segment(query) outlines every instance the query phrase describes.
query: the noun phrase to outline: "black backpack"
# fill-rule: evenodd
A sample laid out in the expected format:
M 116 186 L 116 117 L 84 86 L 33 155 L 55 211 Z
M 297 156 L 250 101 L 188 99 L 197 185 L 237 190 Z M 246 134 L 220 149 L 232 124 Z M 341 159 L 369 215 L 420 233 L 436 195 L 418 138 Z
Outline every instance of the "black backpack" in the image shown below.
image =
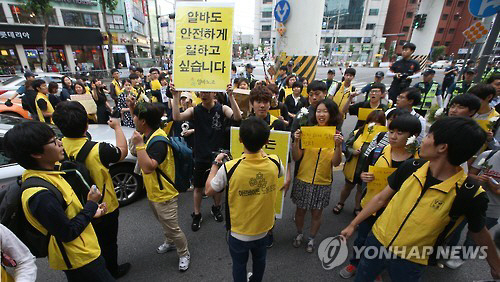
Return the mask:
M 33 187 L 44 187 L 54 194 L 64 211 L 67 207 L 60 191 L 52 184 L 38 177 L 31 177 L 21 183 L 20 178 L 9 185 L 0 191 L 0 223 L 7 227 L 10 230 L 26 245 L 35 257 L 46 257 L 48 254 L 48 245 L 50 237 L 50 234 L 44 235 L 29 223 L 23 211 L 21 197 L 24 190 Z M 58 245 L 63 245 L 58 239 L 57 241 Z M 61 251 L 65 254 L 63 247 Z
M 95 184 L 94 180 L 92 178 L 88 169 L 85 165 L 85 161 L 93 147 L 99 143 L 87 140 L 78 153 L 75 157 L 69 157 L 64 151 L 65 159 L 61 163 L 58 169 L 65 172 L 64 179 L 68 182 L 83 205 L 87 202 L 87 195 L 90 190 L 91 186 Z M 104 197 L 105 186 L 102 191 L 102 195 L 101 202 Z

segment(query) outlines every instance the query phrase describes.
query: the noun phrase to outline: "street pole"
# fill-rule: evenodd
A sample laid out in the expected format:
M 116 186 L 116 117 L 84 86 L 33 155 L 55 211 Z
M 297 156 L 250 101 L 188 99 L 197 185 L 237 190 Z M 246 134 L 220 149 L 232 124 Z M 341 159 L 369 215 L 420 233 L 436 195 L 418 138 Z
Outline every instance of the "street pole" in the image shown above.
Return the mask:
M 157 32 L 159 44 L 160 50 L 160 65 L 163 65 L 163 56 L 162 43 L 160 31 L 160 17 L 158 13 L 158 7 L 157 0 L 154 1 L 155 5 L 155 11 L 157 23 Z
M 467 66 L 467 62 L 469 59 L 471 54 L 471 50 L 474 49 L 475 46 L 476 45 L 469 42 L 468 41 L 468 46 L 467 44 L 468 50 L 465 58 L 460 72 L 458 76 L 458 80 L 461 80 L 461 78 L 465 70 L 466 64 Z
M 150 15 L 149 8 L 148 0 L 145 1 L 146 5 L 146 8 L 148 21 L 149 29 L 150 42 L 151 56 L 154 60 L 155 59 L 155 55 L 154 44 L 152 27 Z
M 477 83 L 481 81 L 482 75 L 484 71 L 495 44 L 499 33 L 500 31 L 500 19 L 499 14 L 497 14 L 492 28 L 487 38 L 487 40 L 484 46 L 482 54 L 480 58 L 480 62 L 477 69 L 478 71 L 474 80 Z

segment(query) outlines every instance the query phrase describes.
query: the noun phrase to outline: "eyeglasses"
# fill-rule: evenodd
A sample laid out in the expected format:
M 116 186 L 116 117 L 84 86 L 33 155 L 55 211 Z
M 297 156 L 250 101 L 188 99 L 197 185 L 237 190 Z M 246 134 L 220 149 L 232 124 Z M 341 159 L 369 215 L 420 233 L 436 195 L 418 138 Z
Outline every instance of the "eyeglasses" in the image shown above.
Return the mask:
M 56 137 L 54 137 L 54 138 L 50 140 L 45 144 L 43 145 L 50 145 L 52 143 L 57 146 L 58 145 L 57 140 L 58 142 L 58 138 Z

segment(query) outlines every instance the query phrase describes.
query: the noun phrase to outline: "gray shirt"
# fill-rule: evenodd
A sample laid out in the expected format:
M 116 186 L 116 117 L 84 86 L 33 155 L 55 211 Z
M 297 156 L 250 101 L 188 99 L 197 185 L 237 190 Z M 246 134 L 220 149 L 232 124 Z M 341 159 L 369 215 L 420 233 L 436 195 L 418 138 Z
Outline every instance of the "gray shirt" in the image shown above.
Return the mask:
M 472 167 L 480 170 L 480 175 L 484 174 L 500 182 L 500 151 L 498 151 L 486 161 L 482 161 L 488 156 L 491 150 L 481 153 L 472 165 Z M 483 187 L 486 192 L 489 199 L 488 208 L 485 215 L 489 218 L 494 218 L 498 219 L 500 216 L 500 195 L 496 195 L 489 187 Z M 491 166 L 491 169 L 484 167 L 486 166 Z

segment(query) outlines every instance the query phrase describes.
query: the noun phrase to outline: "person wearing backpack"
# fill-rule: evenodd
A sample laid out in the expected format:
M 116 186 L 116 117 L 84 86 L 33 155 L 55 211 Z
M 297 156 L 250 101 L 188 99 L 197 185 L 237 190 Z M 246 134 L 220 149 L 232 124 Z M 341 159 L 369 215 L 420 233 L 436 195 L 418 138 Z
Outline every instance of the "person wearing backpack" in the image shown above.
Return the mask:
M 92 188 L 87 195 L 87 201 L 84 206 L 76 196 L 68 182 L 63 177 L 64 173 L 54 170 L 56 162 L 64 160 L 64 152 L 61 141 L 57 139 L 54 131 L 45 123 L 32 121 L 28 121 L 16 125 L 4 135 L 4 148 L 8 155 L 25 169 L 22 178 L 22 182 L 28 182 L 33 179 L 37 179 L 47 184 L 27 188 L 22 192 L 21 203 L 23 212 L 30 226 L 34 227 L 39 233 L 49 237 L 47 248 L 49 267 L 56 270 L 63 270 L 69 282 L 78 281 L 115 281 L 111 274 L 106 267 L 91 220 L 100 217 L 105 214 L 107 209 L 105 203 L 99 204 L 102 195 L 96 187 Z
M 180 229 L 178 221 L 178 192 L 174 186 L 176 179 L 176 169 L 172 146 L 167 145 L 168 136 L 160 127 L 163 114 L 163 105 L 159 103 L 146 103 L 144 102 L 133 105 L 133 119 L 137 129 L 132 136 L 132 141 L 135 145 L 137 156 L 137 160 L 141 169 L 144 184 L 151 207 L 157 219 L 163 226 L 165 237 L 165 242 L 157 248 L 157 252 L 161 254 L 176 249 L 179 257 L 179 271 L 184 272 L 189 268 L 190 262 L 190 254 L 186 237 L 182 230 Z M 163 137 L 164 142 L 159 141 L 152 143 L 153 139 L 158 140 L 158 136 Z
M 131 267 L 130 263 L 125 263 L 119 266 L 117 261 L 118 251 L 117 239 L 118 233 L 118 229 L 119 205 L 112 179 L 109 170 L 109 165 L 123 160 L 128 155 L 128 148 L 126 139 L 117 119 L 110 119 L 108 122 L 109 126 L 115 131 L 116 146 L 103 142 L 99 143 L 90 141 L 87 136 L 88 122 L 87 114 L 85 109 L 79 102 L 73 101 L 66 101 L 58 104 L 54 112 L 53 117 L 54 122 L 64 135 L 62 142 L 64 150 L 68 158 L 82 163 L 83 167 L 87 170 L 90 177 L 93 182 L 101 192 L 103 196 L 102 202 L 106 203 L 108 211 L 106 215 L 92 221 L 107 268 L 115 278 L 119 278 L 125 275 Z
M 408 139 L 412 136 L 416 139 L 421 131 L 421 124 L 418 118 L 408 113 L 396 117 L 388 126 L 389 144 L 384 147 L 378 147 L 372 151 L 366 160 L 363 171 L 360 176 L 363 182 L 364 194 L 361 200 L 361 207 L 364 208 L 369 201 L 381 191 L 369 186 L 367 183 L 374 181 L 376 177 L 369 169 L 370 166 L 381 168 L 397 168 L 405 161 L 409 159 L 418 158 L 417 152 L 412 152 L 408 150 L 406 144 Z M 383 211 L 384 207 L 374 215 L 372 215 L 359 224 L 357 237 L 353 244 L 361 249 L 373 225 L 378 217 Z M 339 273 L 341 277 L 347 279 L 355 275 L 359 260 L 357 258 L 351 258 L 349 265 L 343 268 Z M 377 279 L 379 282 L 381 279 Z
M 435 257 L 422 249 L 432 250 L 443 244 L 446 238 L 465 217 L 468 222 L 469 232 L 478 245 L 486 247 L 487 260 L 491 268 L 491 274 L 498 280 L 500 271 L 500 261 L 492 238 L 485 226 L 485 212 L 489 203 L 485 192 L 476 181 L 470 179 L 459 165 L 472 157 L 486 140 L 486 134 L 473 119 L 461 117 L 444 117 L 435 122 L 424 139 L 420 148 L 420 157 L 425 160 L 409 160 L 400 165 L 398 169 L 388 177 L 388 185 L 368 202 L 359 214 L 340 234 L 346 238 L 350 238 L 359 224 L 386 205 L 384 212 L 379 216 L 365 242 L 366 248 L 391 253 L 393 257 L 379 256 L 368 258 L 363 253 L 357 269 L 355 281 L 372 281 L 387 267 L 392 281 L 419 281 L 427 265 L 437 264 Z M 397 257 L 393 251 L 397 246 Z M 412 253 L 415 248 L 418 254 Z
M 225 162 L 223 161 L 229 157 L 224 153 L 219 153 L 213 162 L 205 187 L 206 196 L 212 196 L 225 190 L 226 200 L 226 227 L 229 232 L 227 240 L 232 261 L 232 273 L 234 281 L 262 281 L 266 265 L 266 246 L 268 242 L 267 237 L 268 231 L 272 229 L 275 219 L 274 205 L 277 199 L 278 186 L 278 178 L 284 175 L 284 168 L 278 156 L 274 155 L 267 155 L 261 148 L 267 143 L 270 135 L 270 127 L 263 119 L 256 117 L 250 117 L 241 122 L 239 137 L 244 146 L 244 154 L 239 158 Z M 252 272 L 247 274 L 246 267 L 250 251 L 253 259 Z

